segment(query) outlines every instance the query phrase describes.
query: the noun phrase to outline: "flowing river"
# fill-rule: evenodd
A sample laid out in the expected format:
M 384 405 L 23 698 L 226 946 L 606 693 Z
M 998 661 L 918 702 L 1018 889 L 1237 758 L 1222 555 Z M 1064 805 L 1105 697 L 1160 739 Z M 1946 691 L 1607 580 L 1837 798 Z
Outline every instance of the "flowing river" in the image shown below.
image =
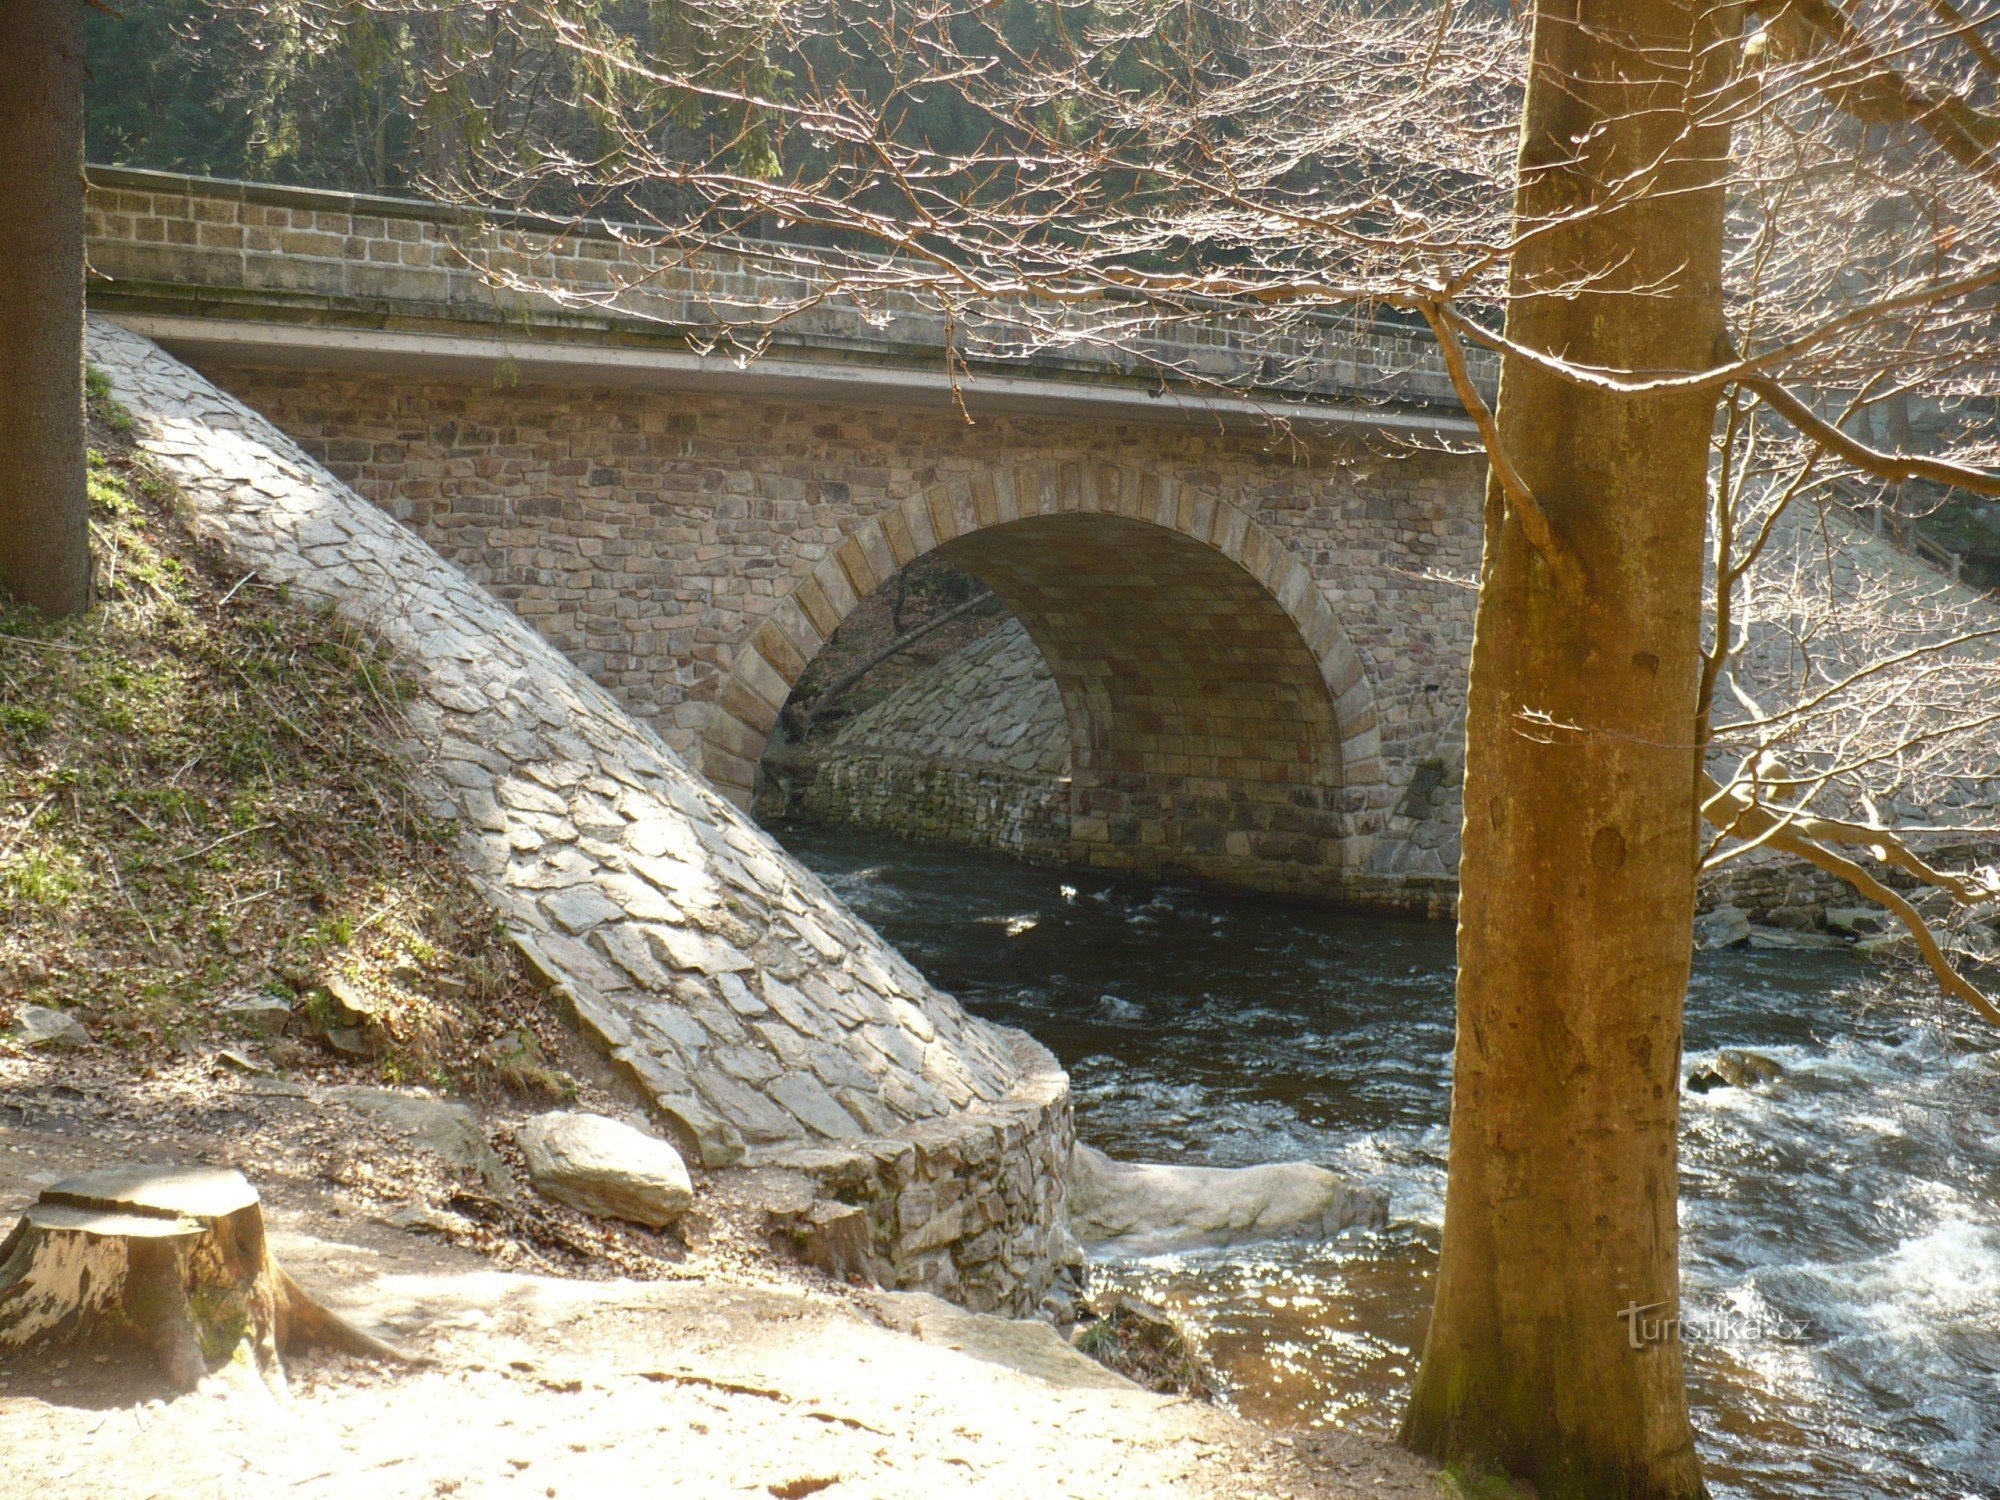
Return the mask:
M 1392 1433 L 1426 1322 L 1442 1212 L 1452 1030 L 1451 928 L 1043 868 L 846 830 L 783 827 L 782 840 L 935 981 L 981 1014 L 1035 1034 L 1071 1071 L 1080 1137 L 1120 1157 L 1227 1165 L 1305 1158 L 1389 1188 L 1391 1227 L 1324 1245 L 1275 1244 L 1092 1265 L 1093 1282 L 1123 1286 L 1177 1309 L 1201 1329 L 1238 1410 L 1274 1425 L 1329 1424 Z M 1689 1067 L 1727 1046 L 1751 1047 L 1781 1062 L 1786 1076 L 1758 1088 L 1683 1095 L 1684 1299 L 1693 1405 L 1710 1486 L 1719 1497 L 2000 1497 L 2000 1042 L 1905 973 L 1892 976 L 1848 955 L 1734 951 L 1698 955 L 1686 1022 Z

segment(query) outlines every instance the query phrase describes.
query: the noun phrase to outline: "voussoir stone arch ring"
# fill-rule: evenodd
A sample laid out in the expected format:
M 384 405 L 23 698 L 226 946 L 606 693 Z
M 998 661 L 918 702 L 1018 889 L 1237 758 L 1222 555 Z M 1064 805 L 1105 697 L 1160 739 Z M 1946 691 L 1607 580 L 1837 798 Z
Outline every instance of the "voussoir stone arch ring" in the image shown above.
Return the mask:
M 721 794 L 746 807 L 754 792 L 758 763 L 791 689 L 836 629 L 874 590 L 908 564 L 960 539 L 1036 517 L 1101 514 L 1156 526 L 1211 549 L 1249 574 L 1289 618 L 1324 683 L 1338 730 L 1340 778 L 1349 785 L 1367 785 L 1382 779 L 1381 750 L 1374 692 L 1363 662 L 1305 566 L 1245 509 L 1200 488 L 1149 472 L 1102 463 L 1052 462 L 1007 466 L 934 484 L 857 525 L 807 571 L 733 652 L 699 738 L 700 768 Z

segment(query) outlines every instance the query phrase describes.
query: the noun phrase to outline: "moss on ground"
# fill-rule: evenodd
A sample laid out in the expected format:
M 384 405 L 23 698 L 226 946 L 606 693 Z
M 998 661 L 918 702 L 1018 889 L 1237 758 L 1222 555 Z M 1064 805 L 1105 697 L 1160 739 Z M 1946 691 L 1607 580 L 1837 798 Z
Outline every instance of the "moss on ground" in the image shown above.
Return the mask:
M 345 978 L 382 1007 L 368 1069 L 391 1081 L 470 1084 L 479 1050 L 505 1034 L 553 1025 L 450 850 L 451 828 L 421 807 L 407 762 L 392 748 L 407 684 L 388 653 L 366 633 L 236 569 L 195 539 L 175 488 L 130 441 L 131 420 L 92 382 L 90 486 L 99 601 L 85 618 L 58 622 L 0 603 L 0 1013 L 24 1001 L 72 1011 L 102 1044 L 141 1051 L 232 1040 L 242 1029 L 222 1012 L 228 1001 L 268 994 L 297 1009 L 294 1031 L 309 1034 L 328 979 Z M 298 1067 L 332 1060 L 280 1041 Z

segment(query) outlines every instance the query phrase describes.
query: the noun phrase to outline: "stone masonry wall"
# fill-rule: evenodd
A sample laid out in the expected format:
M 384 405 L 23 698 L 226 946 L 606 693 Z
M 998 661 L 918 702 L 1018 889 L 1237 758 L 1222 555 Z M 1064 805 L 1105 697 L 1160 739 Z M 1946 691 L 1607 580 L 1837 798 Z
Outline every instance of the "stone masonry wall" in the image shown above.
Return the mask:
M 1307 644 L 1340 667 L 1328 683 L 1344 745 L 1338 775 L 1339 840 L 1337 896 L 1434 907 L 1456 866 L 1456 808 L 1408 817 L 1410 782 L 1460 723 L 1479 530 L 1479 463 L 1468 456 L 1346 447 L 1158 425 L 990 415 L 974 426 L 949 413 L 570 387 L 502 388 L 473 383 L 235 367 L 209 373 L 491 590 L 716 780 L 747 802 L 767 727 L 810 653 L 852 602 L 924 548 L 915 527 L 947 535 L 980 532 L 997 465 L 1048 476 L 1135 475 L 1178 499 L 1181 534 L 1201 547 L 1277 544 L 1266 571 L 1297 565 L 1312 596 L 1283 600 L 1288 611 L 1322 610 L 1339 640 Z M 1052 541 L 1037 559 L 1061 587 L 1062 546 Z M 1077 502 L 1051 493 L 1040 504 L 1062 514 Z M 1008 601 L 1034 630 L 1033 607 Z
M 1262 622 L 1232 646 L 1202 636 L 1236 619 L 1228 583 L 1202 585 L 1209 615 L 1128 634 L 1115 661 L 1064 650 L 1054 633 L 1088 636 L 1090 598 L 1069 609 L 1056 579 L 1014 571 L 1046 608 L 1036 627 L 1079 729 L 1071 837 L 1090 861 L 1143 869 L 1190 869 L 1267 887 L 1422 903 L 1442 879 L 1448 834 L 1390 849 L 1408 777 L 1434 740 L 1468 627 L 1444 574 L 1466 571 L 1475 547 L 1478 465 L 1463 458 L 1343 449 L 1262 428 L 1226 436 L 1160 402 L 1164 422 L 957 416 L 957 412 L 557 387 L 506 388 L 506 365 L 458 382 L 360 376 L 232 375 L 234 387 L 494 588 L 742 805 L 787 687 L 850 597 L 910 556 L 1016 514 L 1131 507 L 1241 565 L 1299 625 L 1300 645 Z M 585 349 L 643 363 L 703 349 L 730 308 L 767 311 L 795 290 L 766 250 L 751 243 L 683 264 L 610 227 L 338 193 L 93 168 L 87 227 L 95 303 L 179 328 L 259 327 L 292 353 L 324 346 L 333 365 L 367 364 L 374 342 L 416 339 L 434 353 L 478 335 L 523 352 Z M 1024 352 L 1004 310 L 990 327 L 954 325 L 970 369 L 1098 390 L 1157 397 L 1161 370 L 1244 383 L 1258 398 L 1345 403 L 1382 429 L 1430 434 L 1464 424 L 1434 348 L 1419 332 L 1343 318 L 1276 332 L 1229 321 L 1163 328 L 1142 352 L 1051 336 Z M 936 309 L 906 297 L 870 310 L 829 302 L 781 325 L 773 351 L 807 369 L 939 370 L 949 332 Z M 1248 672 L 1207 674 L 1205 704 L 1171 688 L 1180 664 L 1229 649 Z
M 1069 824 L 1071 737 L 1056 679 L 1020 621 L 1008 618 L 986 635 L 921 673 L 845 725 L 825 743 L 786 756 L 783 793 L 759 802 L 760 810 L 886 830 L 922 841 L 996 850 L 1032 859 L 1064 861 L 1078 857 Z M 1388 868 L 1416 867 L 1443 875 L 1444 850 L 1455 845 L 1463 740 L 1446 725 L 1440 729 L 1441 757 L 1419 763 L 1414 781 L 1392 812 L 1391 837 L 1377 842 Z M 1426 890 L 1422 909 L 1445 916 L 1452 906 L 1449 890 Z
M 1069 856 L 1071 740 L 1059 690 L 1040 652 L 1017 618 L 1008 617 L 983 636 L 929 668 L 839 728 L 835 734 L 788 757 L 781 770 L 768 759 L 757 811 L 882 829 L 919 840 L 994 850 L 1032 859 L 1059 860 Z
M 834 755 L 895 754 L 930 763 L 961 762 L 1055 781 L 1072 771 L 1070 733 L 1059 691 L 1039 649 L 1018 618 L 1008 617 L 965 647 L 916 676 L 892 694 L 840 726 L 825 748 Z
M 902 754 L 829 752 L 813 764 L 806 793 L 790 806 L 790 814 L 808 821 L 847 824 L 890 832 L 915 841 L 994 851 L 1038 862 L 1065 862 L 1072 858 L 1069 778 L 1018 774 L 969 762 L 934 763 Z
M 408 706 L 409 747 L 438 810 L 460 821 L 462 857 L 532 964 L 650 1101 L 656 1118 L 703 1167 L 780 1167 L 808 1175 L 833 1204 L 864 1212 L 884 1279 L 1017 1314 L 1035 1310 L 1069 1252 L 1062 1169 L 1071 1139 L 1067 1081 L 1047 1052 L 1023 1034 L 979 1021 L 938 991 L 598 686 L 420 540 L 325 472 L 270 424 L 152 345 L 99 318 L 91 320 L 88 353 L 137 420 L 141 444 L 182 485 L 199 529 L 248 570 L 334 606 L 390 643 L 418 692 Z
M 1069 764 L 1069 739 L 1056 682 L 1019 622 L 1010 619 L 869 707 L 813 752 L 797 800 L 809 818 L 882 827 L 927 841 L 1005 849 L 1033 857 L 1066 857 L 1062 834 L 1040 846 L 997 840 L 960 810 L 970 802 L 995 821 L 1009 807 L 1059 799 Z M 1881 600 L 1875 611 L 1838 612 L 1811 630 L 1781 613 L 1757 619 L 1739 669 L 1754 700 L 1775 704 L 1797 695 L 1803 649 L 1833 678 L 1924 641 L 1958 640 L 1952 659 L 1993 658 L 1985 639 L 2000 613 L 1992 596 L 1952 581 L 1846 518 L 1803 510 L 1779 522 L 1759 573 L 1761 610 L 1788 596 L 1783 577 L 1802 569 L 1812 589 Z M 1855 906 L 1860 899 L 1848 883 L 1785 853 L 1753 848 L 1704 873 L 1698 892 L 1703 909 L 1733 904 L 1757 923 L 1780 927 L 1816 927 L 1828 907 Z M 1973 829 L 1989 824 L 2000 782 L 1969 780 L 1916 755 L 1870 776 L 1877 802 L 1905 829 Z M 1446 824 L 1459 818 L 1463 739 L 1445 725 L 1395 809 L 1388 846 L 1411 860 L 1446 846 Z M 1991 839 L 1977 834 L 1912 832 L 1907 837 L 1943 868 L 1957 869 L 1991 860 Z M 1979 669 L 1970 677 L 1936 679 L 1933 710 L 1944 722 L 1956 719 Z M 1730 736 L 1710 767 L 1719 778 L 1732 774 L 1738 746 Z M 1885 870 L 1881 878 L 1907 895 L 1917 883 L 1899 870 Z M 1801 732 L 1788 749 L 1801 755 L 1815 748 L 1810 733 Z M 1855 807 L 1850 814 L 1873 820 L 1877 812 Z

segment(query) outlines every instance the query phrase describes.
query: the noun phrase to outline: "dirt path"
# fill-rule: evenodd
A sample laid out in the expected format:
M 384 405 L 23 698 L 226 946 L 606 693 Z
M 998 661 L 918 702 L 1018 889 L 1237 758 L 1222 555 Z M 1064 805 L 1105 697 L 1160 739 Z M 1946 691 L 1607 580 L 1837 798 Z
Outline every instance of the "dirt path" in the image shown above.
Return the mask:
M 1436 1496 L 1435 1482 L 1414 1461 L 1371 1442 L 1282 1438 L 1210 1406 L 1142 1391 L 1074 1352 L 1048 1327 L 970 1315 L 926 1296 L 855 1291 L 774 1257 L 710 1200 L 685 1243 L 635 1230 L 592 1241 L 590 1223 L 541 1206 L 470 1228 L 465 1206 L 505 1201 L 446 1164 L 405 1129 L 333 1098 L 274 1094 L 190 1068 L 123 1082 L 110 1070 L 0 1062 L 0 1212 L 7 1224 L 47 1180 L 114 1159 L 226 1161 L 246 1168 L 263 1189 L 279 1258 L 338 1309 L 437 1361 L 430 1369 L 379 1369 L 334 1359 L 295 1362 L 288 1403 L 230 1379 L 185 1399 L 92 1361 L 0 1369 L 0 1495 L 38 1497 L 517 1496 L 1038 1497 L 1255 1497 Z M 568 1259 L 587 1272 L 617 1262 L 644 1279 L 535 1274 L 514 1268 Z M 436 1225 L 491 1252 L 482 1254 L 401 1225 Z

